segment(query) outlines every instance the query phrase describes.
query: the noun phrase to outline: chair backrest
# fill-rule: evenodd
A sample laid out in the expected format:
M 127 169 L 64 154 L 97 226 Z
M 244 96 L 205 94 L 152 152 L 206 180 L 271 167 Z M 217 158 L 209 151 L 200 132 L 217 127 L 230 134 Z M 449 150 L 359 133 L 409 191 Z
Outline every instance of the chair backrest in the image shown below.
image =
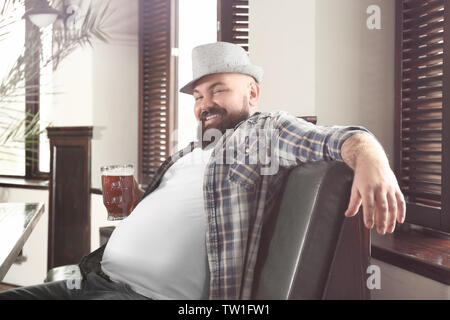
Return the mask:
M 291 171 L 288 177 L 278 210 L 269 218 L 264 226 L 255 277 L 253 299 L 368 299 L 368 292 L 365 287 L 365 274 L 369 259 L 368 241 L 369 242 L 368 230 L 361 226 L 360 213 L 355 218 L 345 218 L 344 213 L 348 205 L 353 177 L 353 171 L 342 162 L 330 161 L 320 161 L 302 165 Z

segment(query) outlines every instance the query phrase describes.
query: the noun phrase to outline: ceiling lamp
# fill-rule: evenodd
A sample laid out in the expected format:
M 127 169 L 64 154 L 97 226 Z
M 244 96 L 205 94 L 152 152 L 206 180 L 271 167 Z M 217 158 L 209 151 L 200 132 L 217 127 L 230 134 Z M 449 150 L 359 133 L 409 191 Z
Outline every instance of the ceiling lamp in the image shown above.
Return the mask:
M 26 11 L 22 18 L 27 18 L 35 25 L 40 28 L 43 28 L 49 25 L 54 23 L 58 17 L 62 17 L 61 12 L 53 8 L 48 4 L 47 0 L 33 0 L 32 8 Z

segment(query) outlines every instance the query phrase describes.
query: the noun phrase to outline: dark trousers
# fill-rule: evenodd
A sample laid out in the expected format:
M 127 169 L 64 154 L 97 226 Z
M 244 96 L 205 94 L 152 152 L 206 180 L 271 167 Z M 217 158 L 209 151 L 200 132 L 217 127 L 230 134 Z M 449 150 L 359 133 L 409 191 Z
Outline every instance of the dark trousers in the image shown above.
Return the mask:
M 0 292 L 0 300 L 147 300 L 148 298 L 133 291 L 130 286 L 124 283 L 116 283 L 101 276 L 97 270 L 93 270 L 87 274 L 84 279 L 71 279 L 46 283 L 32 286 L 18 288 L 2 292 Z

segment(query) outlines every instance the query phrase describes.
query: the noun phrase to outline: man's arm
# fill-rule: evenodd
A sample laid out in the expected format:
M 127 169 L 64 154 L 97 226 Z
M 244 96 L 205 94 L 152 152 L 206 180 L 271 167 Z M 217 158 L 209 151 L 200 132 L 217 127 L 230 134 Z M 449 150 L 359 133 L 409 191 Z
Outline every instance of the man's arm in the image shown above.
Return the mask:
M 394 174 L 390 168 L 388 160 L 382 147 L 375 138 L 365 128 L 356 126 L 316 126 L 301 119 L 297 119 L 287 113 L 280 113 L 276 127 L 279 131 L 279 138 L 280 154 L 293 155 L 298 163 L 325 160 L 334 160 L 343 161 L 353 169 L 355 173 L 349 205 L 345 215 L 349 217 L 356 215 L 361 204 L 363 205 L 363 214 L 366 227 L 372 228 L 375 221 L 379 233 L 392 232 L 395 228 L 395 222 L 403 222 L 405 217 L 405 202 Z M 286 157 L 286 165 L 292 165 L 291 159 Z
M 372 228 L 375 220 L 377 227 L 378 233 L 385 234 L 385 232 L 392 233 L 395 228 L 396 222 L 403 223 L 406 213 L 406 206 L 405 201 L 394 174 L 390 168 L 387 157 L 382 147 L 372 135 L 365 133 L 357 133 L 346 139 L 341 148 L 341 155 L 344 162 L 354 170 L 354 178 L 349 205 L 345 215 L 349 217 L 356 215 L 362 203 L 363 209 L 364 221 L 367 228 Z

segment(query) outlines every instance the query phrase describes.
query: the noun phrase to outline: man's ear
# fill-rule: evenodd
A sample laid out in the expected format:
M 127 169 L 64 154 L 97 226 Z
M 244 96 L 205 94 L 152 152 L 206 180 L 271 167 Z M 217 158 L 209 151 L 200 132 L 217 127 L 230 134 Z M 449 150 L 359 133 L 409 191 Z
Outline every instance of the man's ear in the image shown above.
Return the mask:
M 260 93 L 260 88 L 258 83 L 255 82 L 257 81 L 251 81 L 249 85 L 249 106 L 252 107 L 257 107 Z

